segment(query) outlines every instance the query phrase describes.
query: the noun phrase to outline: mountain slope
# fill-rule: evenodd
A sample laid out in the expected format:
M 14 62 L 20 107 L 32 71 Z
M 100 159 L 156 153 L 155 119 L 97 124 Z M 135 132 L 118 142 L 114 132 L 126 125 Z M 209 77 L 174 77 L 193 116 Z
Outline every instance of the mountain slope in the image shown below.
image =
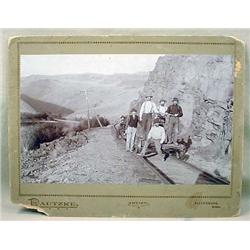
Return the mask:
M 64 107 L 51 103 L 42 101 L 34 98 L 32 98 L 22 93 L 21 98 L 24 102 L 21 103 L 26 107 L 27 105 L 25 104 L 27 104 L 34 110 L 40 113 L 45 113 L 64 116 L 73 113 L 73 111 Z M 21 110 L 22 112 L 22 109 Z
M 136 74 L 121 74 L 107 75 L 93 74 L 71 75 L 63 75 L 49 76 L 33 75 L 28 77 L 22 78 L 21 85 L 21 89 L 22 93 L 36 99 L 62 106 L 74 111 L 72 118 L 75 116 L 86 116 L 87 112 L 85 94 L 80 91 L 87 90 L 88 92 L 88 98 L 90 109 L 90 115 L 100 114 L 110 119 L 114 117 L 116 118 L 120 115 L 128 112 L 129 107 L 131 100 L 136 99 L 138 95 L 138 91 L 142 89 L 148 77 L 148 73 L 138 73 Z

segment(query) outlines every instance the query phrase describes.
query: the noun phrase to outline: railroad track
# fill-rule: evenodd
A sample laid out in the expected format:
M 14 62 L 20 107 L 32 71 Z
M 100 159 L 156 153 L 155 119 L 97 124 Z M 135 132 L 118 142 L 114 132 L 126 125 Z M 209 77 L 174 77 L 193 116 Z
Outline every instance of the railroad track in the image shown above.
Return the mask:
M 153 172 L 160 178 L 163 183 L 168 184 L 175 184 L 175 182 L 165 173 L 154 164 L 150 161 L 148 157 L 140 157 L 136 155 L 136 158 L 140 160 L 144 160 L 142 161 L 147 164 L 144 164 L 149 167 L 151 170 Z M 116 132 L 117 130 L 115 126 L 113 126 L 113 128 L 114 128 Z M 124 140 L 125 142 L 125 138 L 121 138 Z M 156 155 L 155 153 L 154 155 Z M 153 156 L 152 154 L 151 156 Z
M 169 184 L 174 184 L 176 183 L 161 170 L 146 157 L 143 157 L 143 160 L 148 164 L 147 166 L 151 168 L 151 170 L 159 176 L 164 183 Z
M 184 161 L 180 160 L 176 158 L 176 161 L 180 162 L 184 165 L 188 166 L 196 170 L 200 173 L 199 176 L 199 178 L 203 178 L 207 183 L 212 184 L 229 185 L 230 183 L 229 181 L 221 177 L 212 175 L 212 174 L 205 171 L 199 168 L 191 163 Z M 171 184 L 176 184 L 174 180 L 171 178 L 153 163 L 149 158 L 156 155 L 157 154 L 150 154 L 149 157 L 140 157 L 152 171 L 159 176 L 159 177 L 164 183 Z M 116 128 L 114 125 L 114 129 L 116 130 Z M 125 141 L 124 137 L 123 140 Z M 140 158 L 139 157 L 135 156 L 138 158 Z
M 182 161 L 178 159 L 175 159 L 180 162 L 181 162 L 194 169 L 195 169 L 200 172 L 201 177 L 204 177 L 205 178 L 212 183 L 216 184 L 225 185 L 229 185 L 230 183 L 229 181 L 220 177 L 215 176 L 210 173 L 207 172 L 203 170 L 189 162 Z
M 176 157 L 175 159 L 176 161 L 181 163 L 184 167 L 185 165 L 197 171 L 198 171 L 199 175 L 196 181 L 197 183 L 195 184 L 202 184 L 205 182 L 208 184 L 214 184 L 225 185 L 229 185 L 230 183 L 230 182 L 222 177 L 218 176 L 216 176 L 200 168 L 189 162 L 184 161 L 179 159 Z M 164 174 L 165 174 L 166 178 L 167 179 L 173 182 L 172 184 L 175 184 L 174 180 L 172 179 L 165 173 L 161 170 L 146 157 L 144 159 L 151 165 L 153 166 L 154 164 L 154 167 Z M 157 154 L 148 154 L 150 155 L 149 158 Z M 198 182 L 202 179 L 201 183 Z

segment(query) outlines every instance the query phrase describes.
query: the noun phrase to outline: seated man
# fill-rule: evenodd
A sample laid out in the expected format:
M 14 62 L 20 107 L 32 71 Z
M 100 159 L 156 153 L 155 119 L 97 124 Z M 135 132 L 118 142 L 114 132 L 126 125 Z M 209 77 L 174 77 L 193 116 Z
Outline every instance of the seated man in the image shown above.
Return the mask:
M 159 125 L 159 120 L 157 117 L 154 121 L 154 125 L 150 130 L 148 134 L 147 139 L 145 142 L 144 146 L 140 155 L 145 156 L 146 151 L 150 143 L 154 142 L 156 148 L 157 154 L 161 154 L 161 146 L 163 142 L 164 142 L 166 137 L 164 128 L 160 126 Z

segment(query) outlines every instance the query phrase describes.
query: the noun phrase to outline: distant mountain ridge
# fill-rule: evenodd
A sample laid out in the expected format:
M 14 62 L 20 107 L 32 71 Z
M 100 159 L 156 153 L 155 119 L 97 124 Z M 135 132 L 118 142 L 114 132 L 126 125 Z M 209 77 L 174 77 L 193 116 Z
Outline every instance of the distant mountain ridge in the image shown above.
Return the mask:
M 148 80 L 148 72 L 140 72 L 135 74 L 117 74 L 111 75 L 91 74 L 51 75 L 33 75 L 21 78 L 21 93 L 29 97 L 45 102 L 61 106 L 74 112 L 70 114 L 74 119 L 74 116 L 86 116 L 87 107 L 86 106 L 86 101 L 83 90 L 88 90 L 88 98 L 91 115 L 95 115 L 98 114 L 103 115 L 108 118 L 118 117 L 122 114 L 128 112 L 131 100 L 136 99 L 140 90 L 144 87 L 144 83 Z
M 59 115 L 63 116 L 68 115 L 74 112 L 74 111 L 61 106 L 57 105 L 47 102 L 42 101 L 34 98 L 32 98 L 24 94 L 22 94 L 20 98 L 37 112 L 40 113 L 45 113 L 50 114 Z

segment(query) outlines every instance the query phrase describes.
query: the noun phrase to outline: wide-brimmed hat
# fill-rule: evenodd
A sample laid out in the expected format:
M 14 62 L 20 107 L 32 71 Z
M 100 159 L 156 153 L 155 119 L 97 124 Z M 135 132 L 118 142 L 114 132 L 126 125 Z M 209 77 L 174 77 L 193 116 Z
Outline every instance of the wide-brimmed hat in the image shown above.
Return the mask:
M 161 100 L 158 102 L 162 103 L 160 102 L 165 102 L 166 104 L 166 100 L 164 99 L 159 99 Z
M 172 101 L 176 101 L 179 102 L 179 99 L 175 97 L 174 97 Z

